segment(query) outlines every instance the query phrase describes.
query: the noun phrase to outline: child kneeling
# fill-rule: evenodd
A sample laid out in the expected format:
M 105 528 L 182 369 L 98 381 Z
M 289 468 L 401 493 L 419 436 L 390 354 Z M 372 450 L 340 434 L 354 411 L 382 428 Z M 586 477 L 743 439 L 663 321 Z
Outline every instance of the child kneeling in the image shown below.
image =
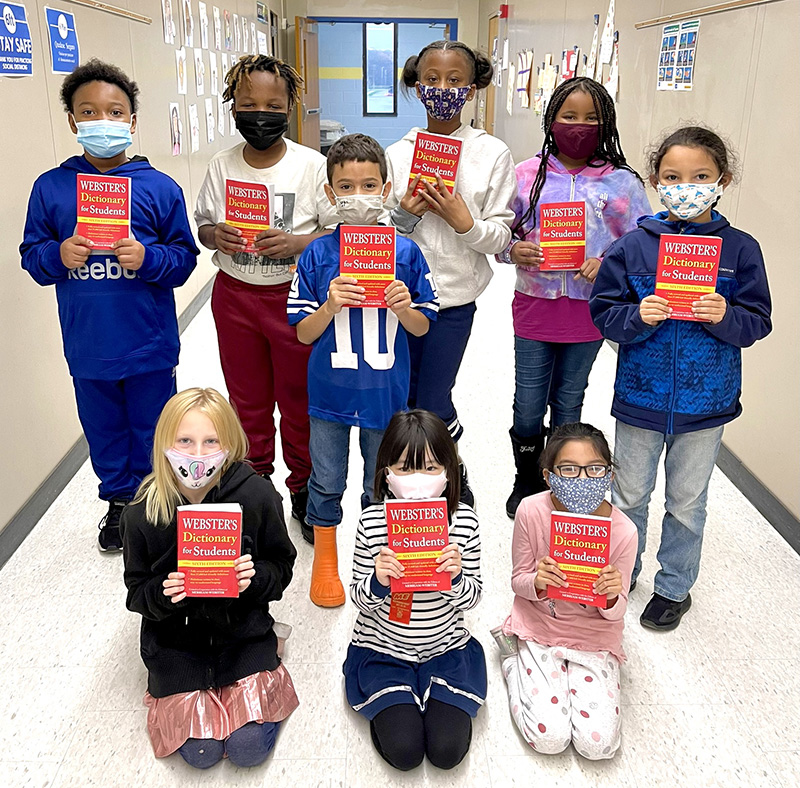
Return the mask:
M 376 456 L 375 498 L 447 499 L 450 541 L 438 559 L 438 571 L 451 574 L 451 591 L 414 592 L 408 624 L 391 621 L 391 578 L 402 578 L 404 568 L 388 545 L 387 525 L 383 503 L 369 505 L 362 513 L 357 532 L 350 597 L 360 610 L 343 669 L 348 703 L 370 721 L 371 738 L 380 756 L 394 767 L 405 771 L 419 766 L 425 756 L 438 768 L 451 769 L 463 760 L 471 744 L 472 720 L 485 699 L 487 686 L 485 659 L 481 645 L 465 629 L 463 612 L 477 605 L 482 591 L 479 530 L 475 512 L 460 500 L 460 476 L 456 448 L 442 419 L 427 411 L 417 410 L 393 415 Z
M 262 478 L 243 460 L 247 453 L 247 440 L 231 405 L 215 390 L 194 388 L 175 395 L 166 404 L 155 428 L 153 473 L 145 479 L 134 501 L 125 508 L 122 517 L 123 547 L 128 610 L 142 614 L 141 653 L 148 671 L 147 726 L 156 757 L 165 757 L 176 751 L 193 767 L 208 768 L 226 756 L 238 767 L 251 767 L 263 762 L 272 750 L 280 723 L 299 705 L 291 678 L 279 659 L 269 602 L 279 600 L 290 581 L 296 553 L 285 528 L 281 499 L 268 479 Z M 236 560 L 239 598 L 186 598 L 184 573 L 177 571 L 177 506 L 202 503 L 240 503 L 243 512 L 242 543 L 247 552 Z
M 577 422 L 557 427 L 540 458 L 544 476 L 550 490 L 523 499 L 517 511 L 512 544 L 512 585 L 515 595 L 511 613 L 503 625 L 504 634 L 516 637 L 519 653 L 503 658 L 503 672 L 507 682 L 512 718 L 526 741 L 538 752 L 553 754 L 562 752 L 572 742 L 580 756 L 593 760 L 612 758 L 619 746 L 621 725 L 620 708 L 620 663 L 625 659 L 621 643 L 630 580 L 637 549 L 637 531 L 630 519 L 604 499 L 613 478 L 611 453 L 603 433 L 589 425 Z M 599 573 L 592 590 L 607 597 L 606 607 L 600 608 L 547 597 L 547 586 L 567 587 L 566 576 L 551 556 L 550 526 L 552 510 L 611 518 L 609 562 Z

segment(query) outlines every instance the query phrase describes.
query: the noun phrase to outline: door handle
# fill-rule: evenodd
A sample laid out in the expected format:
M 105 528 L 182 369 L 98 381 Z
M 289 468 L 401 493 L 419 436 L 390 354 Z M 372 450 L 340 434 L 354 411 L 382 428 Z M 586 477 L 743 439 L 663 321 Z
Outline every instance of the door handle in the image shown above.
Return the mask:
M 303 108 L 305 116 L 317 115 L 321 114 L 321 109 L 320 107 L 308 109 L 303 103 Z

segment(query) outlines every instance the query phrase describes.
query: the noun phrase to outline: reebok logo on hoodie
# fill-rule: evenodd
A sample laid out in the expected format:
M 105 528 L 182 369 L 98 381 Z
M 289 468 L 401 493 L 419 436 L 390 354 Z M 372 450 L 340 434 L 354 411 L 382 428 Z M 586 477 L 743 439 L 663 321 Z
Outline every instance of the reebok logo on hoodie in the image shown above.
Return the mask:
M 85 281 L 89 279 L 100 280 L 106 279 L 113 280 L 119 279 L 123 277 L 127 279 L 136 279 L 138 276 L 137 272 L 123 268 L 114 258 L 106 257 L 104 262 L 95 261 L 93 262 L 89 261 L 84 265 L 79 268 L 70 270 L 68 277 L 71 279 L 76 279 Z

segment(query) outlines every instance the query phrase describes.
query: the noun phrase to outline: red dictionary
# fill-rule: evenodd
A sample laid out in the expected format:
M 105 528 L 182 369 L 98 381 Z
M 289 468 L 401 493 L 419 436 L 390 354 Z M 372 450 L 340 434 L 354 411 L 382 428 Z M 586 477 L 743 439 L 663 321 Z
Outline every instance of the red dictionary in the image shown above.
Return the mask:
M 413 182 L 417 175 L 421 176 L 420 183 L 425 180 L 437 186 L 436 174 L 440 175 L 448 191 L 453 193 L 455 186 L 463 143 L 461 139 L 443 135 L 433 134 L 425 132 L 418 132 L 413 152 L 409 179 L 409 183 Z
M 547 271 L 578 270 L 586 260 L 586 210 L 584 201 L 569 202 L 543 204 L 540 208 L 540 238 L 539 245 L 543 250 L 544 261 L 540 266 L 540 270 Z
M 606 607 L 606 596 L 593 594 L 592 587 L 601 569 L 609 563 L 611 524 L 610 518 L 555 511 L 551 512 L 550 555 L 567 576 L 568 588 L 547 585 L 547 597 L 602 608 Z
M 365 307 L 387 307 L 384 290 L 395 279 L 396 243 L 395 228 L 376 225 L 364 226 L 340 225 L 340 275 L 354 278 L 365 290 L 366 299 L 360 306 Z
M 110 249 L 117 241 L 130 237 L 130 207 L 131 189 L 130 178 L 123 177 L 77 174 L 77 221 L 76 234 L 91 240 L 97 249 Z
M 680 235 L 671 235 L 665 234 L 660 236 L 659 255 L 656 272 L 655 295 L 665 298 L 672 309 L 671 319 L 698 321 L 692 312 L 692 302 L 699 300 L 702 295 L 715 292 L 721 252 L 722 239 L 714 236 Z
M 188 597 L 239 597 L 238 584 L 233 561 L 241 555 L 242 512 L 240 504 L 200 504 L 177 507 L 178 571 L 185 573 L 185 589 Z
M 226 200 L 225 217 L 226 224 L 241 230 L 243 238 L 248 242 L 243 252 L 256 252 L 254 244 L 257 235 L 271 227 L 274 202 L 274 185 L 266 184 L 225 179 L 225 196 Z
M 396 553 L 397 560 L 403 565 L 405 572 L 403 579 L 391 578 L 391 592 L 433 591 L 451 590 L 451 578 L 448 572 L 438 573 L 436 560 L 449 542 L 447 500 L 443 498 L 424 500 L 389 500 L 384 503 L 388 532 L 388 547 Z

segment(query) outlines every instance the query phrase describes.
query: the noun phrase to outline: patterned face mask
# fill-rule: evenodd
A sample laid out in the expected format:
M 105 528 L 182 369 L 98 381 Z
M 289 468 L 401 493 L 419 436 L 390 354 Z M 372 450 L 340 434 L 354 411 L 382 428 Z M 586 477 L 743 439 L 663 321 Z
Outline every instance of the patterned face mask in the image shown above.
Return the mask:
M 427 86 L 417 83 L 420 94 L 420 99 L 429 115 L 435 119 L 444 122 L 449 121 L 461 112 L 466 102 L 471 86 L 452 88 L 441 88 L 433 86 Z
M 163 451 L 180 484 L 191 489 L 201 489 L 212 482 L 220 469 L 229 452 L 225 450 L 221 450 L 212 454 L 201 456 L 188 455 L 171 448 Z
M 580 477 L 576 478 L 565 478 L 549 471 L 548 478 L 552 493 L 570 512 L 578 514 L 591 514 L 596 511 L 604 500 L 612 482 L 612 474 L 608 473 L 605 477 L 599 478 Z
M 658 183 L 657 190 L 660 201 L 669 212 L 683 220 L 689 221 L 701 215 L 713 205 L 723 194 L 723 188 L 720 182 L 722 178 L 721 175 L 717 182 L 712 184 L 700 183 L 679 183 L 664 185 Z

